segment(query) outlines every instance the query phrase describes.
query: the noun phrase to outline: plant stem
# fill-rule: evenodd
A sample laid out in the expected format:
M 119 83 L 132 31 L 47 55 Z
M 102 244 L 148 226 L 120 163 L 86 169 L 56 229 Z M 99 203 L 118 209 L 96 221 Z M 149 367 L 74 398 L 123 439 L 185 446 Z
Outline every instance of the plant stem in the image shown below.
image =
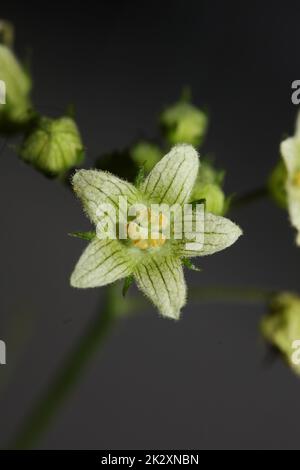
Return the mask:
M 273 295 L 274 295 L 274 291 L 263 289 L 255 288 L 233 287 L 225 287 L 213 286 L 215 287 L 192 288 L 190 289 L 191 297 L 192 301 L 200 301 L 223 302 L 249 302 L 253 303 L 268 302 Z
M 53 382 L 41 398 L 28 417 L 20 431 L 15 437 L 8 448 L 13 449 L 27 449 L 31 448 L 46 429 L 49 424 L 78 381 L 85 368 L 95 353 L 103 343 L 119 315 L 114 299 L 114 294 L 109 287 L 106 293 L 106 297 L 103 309 L 101 313 L 98 312 L 88 327 L 86 332 L 79 341 L 61 368 Z
M 268 189 L 265 185 L 261 187 L 257 188 L 246 193 L 233 199 L 231 206 L 231 209 L 239 208 L 265 198 L 268 196 Z
M 126 299 L 122 299 L 120 304 L 112 287 L 107 289 L 105 303 L 100 316 L 98 310 L 95 317 L 91 322 L 86 331 L 59 371 L 53 382 L 34 408 L 21 429 L 8 447 L 10 449 L 29 449 L 36 443 L 46 429 L 77 383 L 85 368 L 95 353 L 103 343 L 115 322 L 122 314 L 129 313 L 130 305 L 126 304 Z M 249 302 L 260 302 L 269 301 L 273 291 L 251 288 L 220 287 L 216 286 L 215 287 L 191 288 L 191 298 L 195 301 L 208 301 Z

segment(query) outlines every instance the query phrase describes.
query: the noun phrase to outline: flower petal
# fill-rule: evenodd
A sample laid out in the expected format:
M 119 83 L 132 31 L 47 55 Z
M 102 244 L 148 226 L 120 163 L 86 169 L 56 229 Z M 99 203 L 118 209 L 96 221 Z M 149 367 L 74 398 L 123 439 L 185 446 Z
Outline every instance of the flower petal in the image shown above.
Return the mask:
M 286 188 L 287 189 L 288 203 L 289 213 L 291 224 L 297 229 L 298 233 L 296 240 L 297 245 L 300 246 L 300 188 L 296 187 L 291 183 L 288 182 Z
M 202 239 L 202 247 L 195 250 L 190 250 L 186 248 L 186 245 L 196 241 L 196 234 L 194 240 L 185 239 L 178 245 L 179 249 L 178 252 L 181 256 L 190 257 L 210 255 L 225 249 L 229 247 L 236 242 L 238 238 L 242 235 L 242 230 L 234 223 L 228 219 L 223 217 L 214 215 L 210 213 L 206 213 L 205 216 L 203 230 L 199 234 Z
M 71 286 L 79 288 L 97 287 L 106 285 L 125 277 L 132 273 L 132 263 L 128 254 L 128 249 L 116 240 L 102 240 L 95 238 L 87 247 L 80 258 L 71 276 Z
M 162 315 L 174 319 L 179 319 L 181 308 L 185 305 L 186 299 L 186 287 L 182 267 L 179 259 L 175 259 L 171 257 L 159 258 L 152 258 L 139 264 L 135 269 L 133 273 L 139 288 L 145 293 L 159 310 Z
M 300 246 L 300 187 L 294 182 L 295 177 L 300 171 L 300 122 L 300 113 L 298 116 L 296 128 L 296 133 L 295 137 L 289 138 L 282 142 L 280 148 L 282 157 L 284 161 L 287 171 L 286 188 L 288 203 L 288 208 L 291 224 L 297 229 L 298 233 L 296 240 L 297 245 Z
M 144 182 L 141 189 L 145 192 L 151 201 L 155 203 L 182 204 L 188 201 L 198 173 L 199 165 L 199 158 L 197 152 L 192 146 L 184 144 L 174 146 L 171 151 L 158 163 L 155 166 Z
M 280 150 L 288 172 L 291 175 L 300 170 L 300 142 L 299 138 L 292 137 L 285 140 L 281 143 Z
M 81 200 L 85 210 L 91 221 L 96 224 L 100 221 L 97 215 L 97 210 L 101 204 L 111 204 L 118 212 L 119 206 L 119 197 L 122 196 L 127 198 L 128 206 L 137 202 L 139 195 L 138 190 L 132 185 L 126 181 L 119 178 L 107 172 L 96 170 L 80 170 L 75 173 L 72 181 L 74 190 L 77 195 Z

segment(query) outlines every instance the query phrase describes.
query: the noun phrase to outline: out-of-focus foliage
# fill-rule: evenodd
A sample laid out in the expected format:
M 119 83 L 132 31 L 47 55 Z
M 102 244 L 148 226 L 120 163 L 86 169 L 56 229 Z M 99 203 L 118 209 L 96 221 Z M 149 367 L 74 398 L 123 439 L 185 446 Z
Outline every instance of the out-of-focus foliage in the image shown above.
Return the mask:
M 280 159 L 271 173 L 270 178 L 269 176 L 268 186 L 270 194 L 279 207 L 284 208 L 282 209 L 287 209 L 287 194 L 286 189 L 287 171 L 284 162 Z
M 280 293 L 273 298 L 270 305 L 268 314 L 263 317 L 261 324 L 261 329 L 263 336 L 266 340 L 269 343 L 279 351 L 286 362 L 299 376 L 300 372 L 300 296 L 290 293 Z
M 189 94 L 184 92 L 182 98 L 174 104 L 166 108 L 161 114 L 159 120 L 163 135 L 170 146 L 179 143 L 188 143 L 198 148 L 202 143 L 206 133 L 208 125 L 208 120 L 207 115 L 203 111 L 191 104 Z
M 0 105 L 0 133 L 5 134 L 15 133 L 25 128 L 25 127 L 32 118 L 33 114 L 30 96 L 31 88 L 32 86 L 31 79 L 25 69 L 19 62 L 11 49 L 3 44 L 0 44 L 0 80 L 5 83 L 5 104 Z

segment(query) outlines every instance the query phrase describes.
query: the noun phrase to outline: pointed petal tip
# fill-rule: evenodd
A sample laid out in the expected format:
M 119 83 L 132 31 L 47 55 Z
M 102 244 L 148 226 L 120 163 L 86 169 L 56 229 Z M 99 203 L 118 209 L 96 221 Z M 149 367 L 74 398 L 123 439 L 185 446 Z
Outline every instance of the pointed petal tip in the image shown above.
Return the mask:
M 227 248 L 228 248 L 234 244 L 235 244 L 238 239 L 243 235 L 243 230 L 235 223 L 228 219 L 226 220 L 231 223 L 231 229 L 228 234 L 229 235 L 228 240 Z
M 180 306 L 180 307 L 173 306 L 166 309 L 158 309 L 160 316 L 167 319 L 172 320 L 176 322 L 180 320 L 181 318 L 182 309 L 183 309 L 186 304 L 186 297 L 184 301 Z
M 161 317 L 165 319 L 172 320 L 175 322 L 177 322 L 179 321 L 181 316 L 181 312 L 159 312 Z
M 144 264 L 140 264 L 135 268 L 134 276 L 138 287 L 152 302 L 159 312 L 161 316 L 175 320 L 179 320 L 181 310 L 186 303 L 186 286 L 182 266 L 180 260 L 172 257 L 167 257 L 159 261 L 156 257 Z
M 176 145 L 170 150 L 173 151 L 179 152 L 177 151 L 183 152 L 187 158 L 194 159 L 198 164 L 200 157 L 200 156 L 198 152 L 192 145 L 184 143 L 181 143 Z
M 74 270 L 70 277 L 70 286 L 74 288 L 80 288 L 80 287 L 77 283 L 75 275 L 74 277 L 75 270 Z
M 237 240 L 242 236 L 244 235 L 244 232 L 242 228 L 233 222 L 232 223 L 234 224 L 236 231 L 236 240 Z
M 74 191 L 76 192 L 78 188 L 80 185 L 82 176 L 89 170 L 81 169 L 77 169 L 73 175 L 72 175 L 71 179 L 71 183 Z

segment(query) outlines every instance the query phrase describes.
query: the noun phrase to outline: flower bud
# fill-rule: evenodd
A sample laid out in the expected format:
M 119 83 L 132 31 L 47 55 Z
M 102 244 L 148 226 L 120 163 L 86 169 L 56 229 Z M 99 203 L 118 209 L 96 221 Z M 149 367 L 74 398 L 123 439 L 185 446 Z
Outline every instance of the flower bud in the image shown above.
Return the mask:
M 149 173 L 155 165 L 163 156 L 163 154 L 159 147 L 149 142 L 141 141 L 135 145 L 130 149 L 130 153 L 131 157 L 135 164 L 139 167 L 144 166 L 145 172 Z
M 281 353 L 284 359 L 291 368 L 298 374 L 300 374 L 300 297 L 291 293 L 279 293 L 272 301 L 270 307 L 270 312 L 262 319 L 261 326 L 261 331 L 264 338 Z
M 287 170 L 283 160 L 279 160 L 277 164 L 273 170 L 269 178 L 268 185 L 269 190 L 270 194 L 275 202 L 277 203 L 280 208 L 287 209 L 287 194 L 286 190 L 287 174 Z
M 226 206 L 226 198 L 221 186 L 223 182 L 224 177 L 224 173 L 215 169 L 211 163 L 207 162 L 203 162 L 200 167 L 197 179 L 191 197 L 191 201 L 198 201 L 205 198 L 206 204 L 206 211 L 212 213 L 216 215 L 224 215 L 225 210 Z
M 179 143 L 186 143 L 198 147 L 202 142 L 207 129 L 208 121 L 206 114 L 185 100 L 182 100 L 164 110 L 160 117 L 160 123 L 162 130 L 164 136 L 170 145 L 173 145 Z
M 0 132 L 5 133 L 14 132 L 26 125 L 32 116 L 32 111 L 30 98 L 31 80 L 16 58 L 12 51 L 7 47 L 1 44 L 0 45 L 0 79 L 4 84 L 3 88 L 4 92 L 4 104 L 0 104 Z
M 223 215 L 225 207 L 225 196 L 221 188 L 215 184 L 207 184 L 201 187 L 201 185 L 194 189 L 193 194 L 193 200 L 196 201 L 203 199 L 205 199 L 205 207 L 207 212 L 212 213 L 216 215 Z
M 40 171 L 48 175 L 53 176 L 61 175 L 69 169 L 78 165 L 82 162 L 84 155 L 84 151 L 83 146 L 79 132 L 75 122 L 70 117 L 63 117 L 56 119 L 52 119 L 45 117 L 40 117 L 28 132 L 21 147 L 20 156 L 23 160 L 32 165 Z

